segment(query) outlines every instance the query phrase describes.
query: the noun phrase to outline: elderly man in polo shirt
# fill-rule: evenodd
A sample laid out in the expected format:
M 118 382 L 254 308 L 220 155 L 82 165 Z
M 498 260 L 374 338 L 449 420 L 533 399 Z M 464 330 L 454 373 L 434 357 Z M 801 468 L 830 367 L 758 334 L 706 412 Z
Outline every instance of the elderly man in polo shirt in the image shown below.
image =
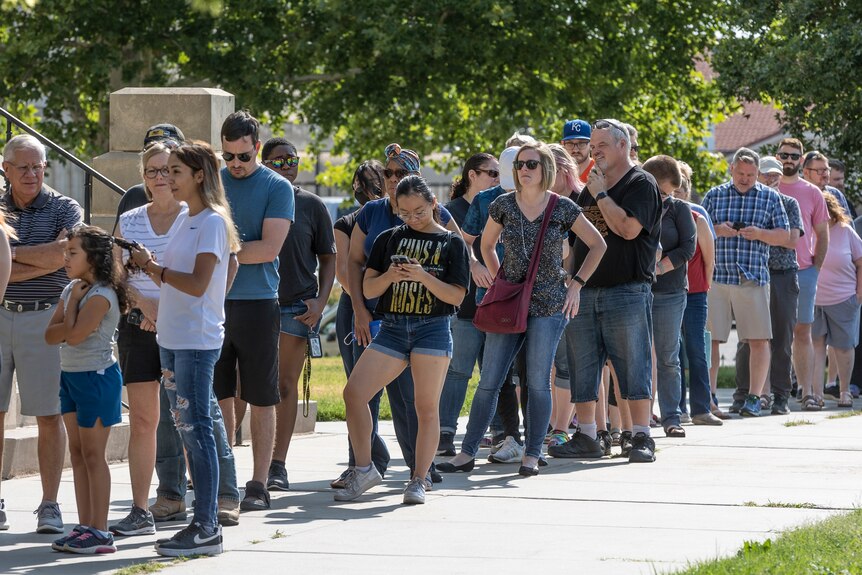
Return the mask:
M 13 263 L 10 280 L 0 311 L 0 455 L 2 457 L 4 423 L 13 390 L 13 373 L 17 373 L 18 387 L 22 414 L 36 417 L 38 428 L 38 458 L 42 487 L 42 500 L 36 512 L 38 516 L 37 533 L 63 533 L 63 521 L 56 501 L 65 453 L 65 437 L 61 421 L 59 395 L 60 373 L 59 347 L 46 345 L 44 333 L 63 289 L 70 282 L 64 270 L 64 252 L 66 231 L 82 221 L 82 208 L 74 200 L 43 188 L 46 151 L 41 142 L 28 134 L 12 137 L 4 148 L 2 165 L 9 182 L 9 190 L 0 200 L 10 216 L 9 222 L 19 237 L 11 242 Z
M 746 148 L 740 148 L 734 155 L 731 165 L 731 181 L 711 189 L 705 196 L 702 204 L 712 219 L 716 233 L 714 281 L 708 296 L 708 316 L 712 331 L 712 357 L 717 359 L 719 344 L 728 340 L 732 320 L 736 320 L 739 339 L 748 343 L 750 351 L 749 370 L 750 374 L 749 393 L 739 413 L 744 416 L 759 416 L 761 412 L 760 395 L 765 384 L 770 364 L 770 341 L 773 335 L 769 309 L 770 278 L 768 264 L 771 245 L 787 245 L 790 239 L 789 224 L 779 193 L 757 181 L 760 161 L 759 155 Z

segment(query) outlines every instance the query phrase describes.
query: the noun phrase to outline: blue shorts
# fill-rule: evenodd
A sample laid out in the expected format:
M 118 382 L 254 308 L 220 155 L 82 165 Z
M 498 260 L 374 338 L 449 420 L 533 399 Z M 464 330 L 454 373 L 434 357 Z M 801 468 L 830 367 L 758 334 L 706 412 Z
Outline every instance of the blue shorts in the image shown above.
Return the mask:
M 288 305 L 280 306 L 280 332 L 289 335 L 304 339 L 308 337 L 310 329 L 307 325 L 294 318 L 305 313 L 308 309 L 307 305 L 300 300 Z M 320 328 L 320 319 L 314 330 L 316 333 Z
M 387 314 L 382 321 L 380 330 L 367 349 L 374 349 L 389 356 L 408 361 L 411 353 L 448 357 L 452 357 L 453 345 L 450 328 L 450 316 L 430 316 L 432 317 Z
M 814 321 L 814 313 L 816 290 L 819 273 L 816 267 L 812 266 L 798 271 L 797 276 L 799 287 L 799 292 L 797 308 L 797 322 L 801 324 L 812 324 Z
M 115 425 L 121 421 L 121 397 L 123 384 L 118 362 L 105 369 L 97 371 L 75 372 L 61 371 L 60 398 L 61 414 L 76 413 L 79 427 L 90 428 L 94 427 L 97 420 L 101 420 L 103 427 Z

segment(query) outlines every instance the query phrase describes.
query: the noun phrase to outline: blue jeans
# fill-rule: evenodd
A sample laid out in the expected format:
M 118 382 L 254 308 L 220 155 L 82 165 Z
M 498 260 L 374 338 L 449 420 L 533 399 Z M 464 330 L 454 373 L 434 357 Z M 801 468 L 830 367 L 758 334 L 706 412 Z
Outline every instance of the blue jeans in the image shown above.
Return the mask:
M 215 400 L 213 385 L 214 366 L 220 355 L 220 349 L 208 350 L 171 350 L 160 347 L 162 369 L 173 373 L 164 377 L 164 388 L 170 402 L 173 420 L 185 447 L 190 469 L 190 474 L 195 487 L 194 520 L 210 533 L 217 528 L 217 492 L 220 473 L 212 413 L 212 404 Z
M 652 312 L 653 324 L 653 335 L 657 364 L 657 391 L 662 424 L 665 428 L 680 425 L 681 375 L 679 359 L 680 335 L 686 303 L 686 291 L 653 294 Z
M 687 300 L 682 323 L 682 333 L 685 359 L 687 363 L 690 394 L 690 414 L 694 416 L 710 412 L 710 393 L 709 368 L 706 357 L 706 346 L 705 335 L 708 309 L 707 304 L 707 292 L 687 294 Z M 684 412 L 685 394 L 685 381 L 681 378 L 681 394 L 680 409 Z M 681 350 L 680 356 L 684 355 Z
M 157 495 L 170 500 L 178 501 L 184 499 L 187 490 L 186 471 L 186 461 L 183 450 L 182 440 L 175 426 L 171 412 L 171 405 L 166 392 L 164 377 L 160 384 L 160 419 L 157 428 L 157 452 L 155 469 L 159 482 L 157 489 Z M 218 487 L 218 499 L 235 502 L 239 501 L 234 457 L 225 428 L 222 413 L 214 394 L 210 399 L 210 411 L 215 438 L 219 464 Z
M 529 389 L 529 399 L 525 424 L 525 456 L 540 457 L 551 414 L 550 375 L 557 346 L 567 321 L 560 313 L 550 317 L 529 317 L 527 331 L 521 334 L 486 334 L 483 365 L 479 383 L 472 404 L 466 434 L 461 446 L 461 451 L 472 457 L 476 456 L 480 442 L 491 421 L 496 409 L 499 391 L 516 356 L 522 346 L 526 346 L 526 378 Z
M 343 290 L 338 303 L 336 319 L 336 336 L 343 365 L 346 376 L 349 377 L 355 363 L 352 344 L 345 343 L 345 340 L 353 330 L 353 314 L 351 297 Z
M 481 370 L 482 360 L 482 352 L 485 340 L 485 333 L 477 329 L 470 319 L 453 318 L 451 325 L 453 344 L 453 354 L 448 368 L 441 395 L 439 407 L 440 427 L 441 432 L 456 433 L 458 417 L 465 400 L 468 383 L 472 375 L 474 366 L 478 360 Z
M 644 282 L 633 282 L 605 288 L 582 288 L 579 313 L 569 323 L 566 329 L 569 369 L 572 386 L 572 399 L 576 404 L 597 401 L 603 366 L 609 358 L 612 362 L 618 379 L 621 398 L 632 400 L 651 399 L 651 387 L 652 297 L 650 285 Z

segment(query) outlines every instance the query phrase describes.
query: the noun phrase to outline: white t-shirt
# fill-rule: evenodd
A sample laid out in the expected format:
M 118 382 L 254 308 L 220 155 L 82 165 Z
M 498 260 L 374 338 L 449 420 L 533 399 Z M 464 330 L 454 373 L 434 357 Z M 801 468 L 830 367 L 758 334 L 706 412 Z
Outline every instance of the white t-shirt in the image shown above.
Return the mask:
M 157 328 L 157 341 L 161 347 L 174 350 L 205 350 L 220 349 L 224 338 L 224 305 L 229 259 L 229 249 L 226 224 L 223 218 L 207 207 L 197 215 L 186 217 L 164 251 L 163 264 L 171 270 L 188 273 L 193 272 L 196 256 L 202 253 L 214 253 L 218 259 L 209 284 L 202 297 L 195 297 L 180 291 L 165 283 L 161 283 Z
M 119 221 L 119 227 L 122 237 L 130 241 L 136 241 L 146 247 L 158 262 L 162 262 L 165 249 L 188 214 L 188 207 L 183 203 L 177 217 L 168 231 L 163 235 L 157 234 L 153 229 L 147 211 L 147 204 L 121 214 Z M 149 298 L 158 299 L 160 294 L 159 288 L 147 274 L 140 270 L 128 276 L 128 284 L 143 296 Z M 128 250 L 123 250 L 123 263 L 127 263 L 129 256 Z

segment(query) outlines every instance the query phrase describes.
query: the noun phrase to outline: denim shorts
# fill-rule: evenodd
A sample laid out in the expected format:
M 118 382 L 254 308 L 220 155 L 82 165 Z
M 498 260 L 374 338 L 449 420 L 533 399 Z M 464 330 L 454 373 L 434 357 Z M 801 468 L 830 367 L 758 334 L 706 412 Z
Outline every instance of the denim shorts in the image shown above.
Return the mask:
M 102 425 L 106 427 L 114 425 L 121 421 L 121 399 L 123 383 L 119 365 L 115 363 L 103 370 L 79 372 L 61 371 L 60 394 L 61 414 L 75 413 L 79 427 L 90 428 L 94 427 L 97 420 L 101 420 Z
M 395 358 L 409 360 L 410 353 L 416 353 L 426 355 L 452 357 L 453 345 L 450 328 L 450 316 L 415 316 L 395 314 L 386 314 L 382 322 L 380 330 L 368 347 Z
M 280 306 L 280 332 L 285 334 L 304 339 L 308 337 L 310 329 L 307 325 L 294 318 L 305 313 L 308 309 L 307 305 L 300 300 L 287 305 Z M 320 319 L 314 329 L 316 333 L 320 328 Z
M 798 271 L 797 276 L 799 287 L 799 295 L 797 307 L 797 321 L 801 324 L 810 324 L 814 322 L 814 311 L 817 283 L 819 272 L 816 267 L 812 266 Z

